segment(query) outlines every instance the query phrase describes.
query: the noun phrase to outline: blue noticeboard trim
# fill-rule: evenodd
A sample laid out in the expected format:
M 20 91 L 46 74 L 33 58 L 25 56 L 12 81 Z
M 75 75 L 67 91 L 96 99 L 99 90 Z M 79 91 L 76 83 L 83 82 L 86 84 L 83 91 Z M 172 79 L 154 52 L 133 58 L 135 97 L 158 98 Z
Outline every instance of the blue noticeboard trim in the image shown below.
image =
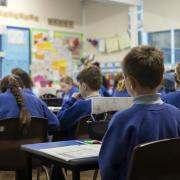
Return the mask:
M 30 28 L 22 27 L 21 27 L 7 26 L 7 28 L 15 29 L 19 30 L 17 29 L 22 30 L 28 31 L 29 37 L 29 65 L 30 67 L 31 61 L 31 41 Z M 28 69 L 28 73 L 30 74 L 31 72 L 29 67 Z

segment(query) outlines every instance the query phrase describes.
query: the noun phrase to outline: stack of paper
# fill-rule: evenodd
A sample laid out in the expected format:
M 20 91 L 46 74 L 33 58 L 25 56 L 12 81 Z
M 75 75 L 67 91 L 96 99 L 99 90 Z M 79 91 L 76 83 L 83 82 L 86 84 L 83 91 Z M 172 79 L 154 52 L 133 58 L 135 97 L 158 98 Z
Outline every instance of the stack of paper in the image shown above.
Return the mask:
M 100 144 L 91 144 L 89 145 L 76 145 L 61 147 L 45 149 L 41 149 L 41 151 L 47 154 L 64 160 L 67 161 L 78 159 L 89 158 L 94 157 L 98 157 L 101 146 Z

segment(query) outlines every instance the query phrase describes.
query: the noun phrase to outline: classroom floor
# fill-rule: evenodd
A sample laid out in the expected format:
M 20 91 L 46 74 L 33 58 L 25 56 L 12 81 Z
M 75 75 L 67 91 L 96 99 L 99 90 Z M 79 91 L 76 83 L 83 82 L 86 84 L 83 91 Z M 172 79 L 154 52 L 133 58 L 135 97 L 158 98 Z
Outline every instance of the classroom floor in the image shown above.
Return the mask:
M 0 175 L 0 180 L 15 180 L 15 173 L 11 172 L 2 172 L 1 170 Z M 81 180 L 91 180 L 93 179 L 93 175 L 94 171 L 85 171 L 87 172 L 82 172 L 81 175 Z M 46 180 L 46 179 L 44 175 L 45 174 L 42 174 L 40 180 Z M 71 180 L 71 172 L 68 172 L 68 180 Z M 36 180 L 36 174 L 37 173 L 33 172 L 33 180 Z M 97 180 L 100 180 L 100 177 L 98 173 L 98 177 Z

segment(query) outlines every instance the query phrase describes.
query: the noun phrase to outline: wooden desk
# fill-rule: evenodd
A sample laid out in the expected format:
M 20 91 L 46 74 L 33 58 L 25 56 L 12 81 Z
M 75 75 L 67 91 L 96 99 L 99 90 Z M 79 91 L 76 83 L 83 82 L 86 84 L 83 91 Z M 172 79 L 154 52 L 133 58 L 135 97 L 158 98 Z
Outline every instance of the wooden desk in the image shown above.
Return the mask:
M 94 157 L 88 158 L 79 159 L 68 161 L 49 155 L 40 151 L 40 149 L 44 149 L 51 148 L 67 146 L 72 145 L 78 145 L 80 144 L 76 141 L 75 140 L 71 141 L 62 141 L 58 142 L 42 143 L 36 144 L 22 145 L 21 148 L 26 154 L 27 160 L 27 165 L 26 167 L 27 171 L 27 175 L 26 180 L 32 180 L 32 160 L 33 158 L 38 159 L 40 159 L 59 166 L 60 167 L 65 168 L 72 171 L 72 179 L 75 180 L 80 180 L 80 171 L 82 171 L 98 169 L 98 157 Z

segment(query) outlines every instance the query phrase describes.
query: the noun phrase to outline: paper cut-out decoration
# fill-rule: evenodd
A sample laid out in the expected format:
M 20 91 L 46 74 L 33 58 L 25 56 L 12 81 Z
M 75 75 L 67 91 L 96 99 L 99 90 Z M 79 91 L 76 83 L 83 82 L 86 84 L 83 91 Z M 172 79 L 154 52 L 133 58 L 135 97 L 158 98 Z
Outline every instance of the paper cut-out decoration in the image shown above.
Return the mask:
M 130 39 L 128 33 L 120 35 L 119 36 L 118 40 L 119 42 L 119 48 L 122 50 L 130 47 Z
M 106 45 L 105 40 L 101 39 L 102 40 L 99 40 L 98 46 L 98 50 L 99 52 L 104 53 L 106 49 Z
M 118 40 L 117 37 L 112 38 L 106 40 L 106 45 L 107 53 L 109 53 L 114 52 L 119 50 Z

